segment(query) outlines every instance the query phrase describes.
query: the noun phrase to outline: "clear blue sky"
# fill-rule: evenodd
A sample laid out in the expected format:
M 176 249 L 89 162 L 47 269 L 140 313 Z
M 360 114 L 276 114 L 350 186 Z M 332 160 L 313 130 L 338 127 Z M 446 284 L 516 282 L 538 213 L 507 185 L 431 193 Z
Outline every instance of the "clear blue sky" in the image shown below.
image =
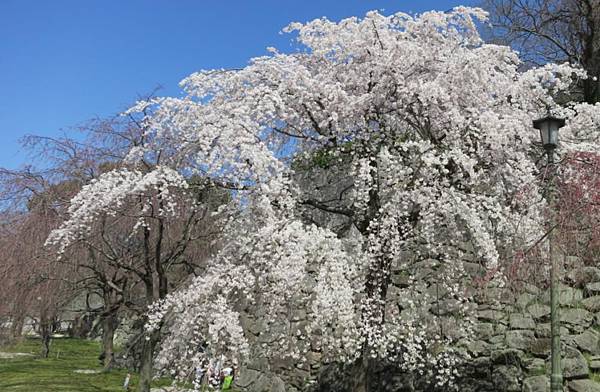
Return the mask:
M 469 5 L 474 1 L 432 0 L 211 0 L 0 0 L 0 167 L 16 168 L 27 161 L 17 142 L 25 134 L 56 136 L 64 129 L 75 126 L 97 116 L 109 116 L 122 110 L 140 94 L 147 93 L 157 86 L 162 86 L 161 95 L 180 95 L 177 83 L 190 73 L 202 69 L 236 67 L 243 66 L 250 58 L 266 54 L 266 47 L 273 46 L 285 52 L 291 44 L 289 35 L 280 35 L 279 31 L 291 21 L 302 22 L 325 16 L 334 21 L 349 16 L 362 16 L 369 10 L 382 8 L 386 14 L 397 11 L 420 12 L 431 9 L 446 10 L 460 4 Z

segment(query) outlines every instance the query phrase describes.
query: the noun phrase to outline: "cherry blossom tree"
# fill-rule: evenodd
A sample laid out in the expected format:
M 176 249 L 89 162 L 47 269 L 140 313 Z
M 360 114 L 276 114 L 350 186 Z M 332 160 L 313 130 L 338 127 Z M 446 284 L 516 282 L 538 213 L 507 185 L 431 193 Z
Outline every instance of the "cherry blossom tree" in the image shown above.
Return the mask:
M 100 174 L 83 185 L 79 194 L 72 199 L 68 208 L 68 220 L 48 237 L 47 245 L 56 248 L 59 254 L 59 261 L 74 264 L 87 273 L 86 287 L 99 293 L 104 301 L 101 315 L 103 330 L 103 360 L 106 368 L 110 368 L 114 362 L 113 338 L 120 314 L 125 313 L 143 318 L 149 305 L 161 299 L 190 276 L 201 270 L 202 264 L 214 246 L 222 225 L 215 223 L 222 214 L 218 207 L 226 208 L 230 196 L 211 185 L 210 181 L 196 176 L 185 178 L 174 170 L 161 164 L 161 160 L 172 153 L 168 150 L 147 155 L 136 163 L 123 162 L 122 151 L 135 147 L 143 147 L 151 138 L 146 137 L 143 122 L 138 123 L 133 115 L 125 120 L 95 123 L 88 131 L 89 141 L 100 141 L 94 152 L 104 163 L 97 168 Z M 141 375 L 140 389 L 149 391 L 155 347 L 161 336 L 157 330 L 147 338 L 140 340 L 139 366 Z M 82 219 L 87 223 L 73 227 L 72 223 Z
M 78 138 L 65 135 L 59 138 L 27 136 L 22 144 L 43 161 L 44 170 L 31 166 L 16 170 L 0 169 L 0 196 L 15 216 L 6 222 L 6 249 L 11 258 L 5 264 L 5 278 L 21 289 L 6 285 L 8 297 L 23 293 L 28 300 L 34 291 L 29 281 L 38 282 L 37 276 L 48 271 L 66 271 L 61 277 L 51 282 L 66 284 L 73 289 L 64 300 L 68 302 L 84 295 L 96 295 L 103 300 L 99 307 L 91 309 L 88 303 L 82 311 L 96 315 L 102 330 L 102 360 L 107 370 L 115 364 L 113 342 L 115 330 L 124 316 L 141 318 L 150 304 L 199 271 L 211 250 L 221 226 L 212 224 L 219 216 L 217 208 L 229 200 L 227 193 L 217 190 L 199 177 L 191 177 L 174 187 L 168 198 L 171 203 L 161 208 L 160 193 L 161 174 L 153 169 L 157 162 L 150 157 L 135 165 L 127 165 L 122 160 L 131 147 L 144 145 L 143 125 L 132 115 L 91 121 L 80 128 Z M 61 256 L 58 261 L 51 247 L 43 247 L 51 229 L 57 229 L 71 205 L 78 203 L 78 197 L 71 200 L 77 192 L 90 190 L 97 201 L 106 196 L 104 184 L 119 180 L 119 174 L 131 182 L 141 181 L 131 188 L 125 186 L 115 191 L 122 192 L 121 199 L 98 214 L 88 233 L 79 237 L 67 247 L 60 248 Z M 131 350 L 134 364 L 140 363 L 138 352 L 147 342 L 140 338 L 132 340 Z M 151 370 L 152 348 L 141 365 Z M 18 310 L 28 309 L 12 300 L 6 302 Z M 141 172 L 153 172 L 155 179 L 145 178 Z M 34 299 L 30 303 L 37 308 L 42 303 Z M 57 315 L 65 303 L 53 308 Z M 29 250 L 27 260 L 20 249 Z M 50 300 L 54 297 L 47 294 L 39 297 Z M 23 243 L 18 238 L 31 238 Z M 144 334 L 138 325 L 138 334 Z
M 168 319 L 171 334 L 163 342 L 158 364 L 186 380 L 211 356 L 222 354 L 241 365 L 257 352 L 269 358 L 289 358 L 303 364 L 312 340 L 318 339 L 323 362 L 344 362 L 356 367 L 353 390 L 378 390 L 380 381 L 372 374 L 378 363 L 387 362 L 420 376 L 418 381 L 431 390 L 448 390 L 453 385 L 460 362 L 469 356 L 459 345 L 470 337 L 472 324 L 470 294 L 463 284 L 463 259 L 473 257 L 501 284 L 508 250 L 535 244 L 544 228 L 540 178 L 536 161 L 539 157 L 538 136 L 530 121 L 550 109 L 559 110 L 554 98 L 586 74 L 566 65 L 549 65 L 520 72 L 518 55 L 506 47 L 482 43 L 474 21 L 487 18 L 481 9 L 460 7 L 448 12 L 428 12 L 420 15 L 368 13 L 363 19 L 349 18 L 336 23 L 322 18 L 305 24 L 293 23 L 284 30 L 298 36 L 298 51 L 288 54 L 270 48 L 270 55 L 254 59 L 243 69 L 202 71 L 189 76 L 182 83 L 184 98 L 160 98 L 140 102 L 126 114 L 144 112 L 145 144 L 132 148 L 127 156 L 132 165 L 160 156 L 160 162 L 147 171 L 118 170 L 104 175 L 74 198 L 69 219 L 50 238 L 64 250 L 89 233 L 99 217 L 121 206 L 125 198 L 152 187 L 155 196 L 145 209 L 154 208 L 162 217 L 177 213 L 172 198 L 174 188 L 185 188 L 190 176 L 210 179 L 211 184 L 230 190 L 239 211 L 228 218 L 223 249 L 210 259 L 208 268 L 185 289 L 159 297 L 150 316 L 149 337 Z M 578 149 L 580 144 L 597 145 L 597 137 L 582 140 L 586 119 L 596 115 L 598 108 L 583 104 L 570 118 L 563 148 Z M 452 318 L 437 317 L 416 266 L 425 261 L 432 263 L 433 279 L 442 287 Z M 259 309 L 263 329 L 275 335 L 270 344 L 254 344 L 240 319 L 243 310 Z M 400 288 L 391 284 L 392 271 L 402 271 L 408 283 Z M 306 309 L 308 323 L 298 324 L 293 321 L 293 309 Z M 317 184 L 318 169 L 335 174 L 324 187 Z M 134 227 L 145 232 L 148 220 L 141 218 Z M 329 227 L 336 218 L 344 229 Z

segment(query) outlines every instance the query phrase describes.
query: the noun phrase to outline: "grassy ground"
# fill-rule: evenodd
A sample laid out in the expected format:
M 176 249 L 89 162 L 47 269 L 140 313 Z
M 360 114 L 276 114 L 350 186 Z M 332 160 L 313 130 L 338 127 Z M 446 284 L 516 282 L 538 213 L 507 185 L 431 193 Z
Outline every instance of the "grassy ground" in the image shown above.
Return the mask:
M 27 339 L 22 342 L 10 347 L 1 347 L 0 352 L 9 352 L 32 353 L 34 357 L 20 357 L 12 359 L 0 359 L 0 391 L 5 392 L 102 392 L 123 391 L 123 384 L 127 371 L 123 370 L 113 370 L 109 372 L 96 374 L 85 374 L 73 373 L 78 369 L 84 369 L 101 370 L 97 357 L 100 351 L 100 346 L 98 342 L 77 339 L 61 338 L 52 340 L 50 357 L 46 359 L 38 358 L 41 346 L 39 339 Z M 139 383 L 137 374 L 132 374 L 131 386 L 135 389 Z M 170 385 L 168 380 L 157 381 L 157 385 Z

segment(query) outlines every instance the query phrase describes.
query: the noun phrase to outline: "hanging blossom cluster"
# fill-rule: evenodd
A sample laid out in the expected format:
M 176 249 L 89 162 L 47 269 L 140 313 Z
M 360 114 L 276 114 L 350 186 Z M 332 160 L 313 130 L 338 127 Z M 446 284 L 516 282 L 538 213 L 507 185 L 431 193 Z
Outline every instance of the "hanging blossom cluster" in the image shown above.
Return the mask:
M 188 379 L 198 367 L 222 355 L 235 364 L 245 363 L 251 352 L 250 344 L 240 319 L 239 309 L 254 309 L 262 315 L 257 321 L 264 332 L 269 334 L 269 342 L 260 350 L 267 355 L 302 360 L 308 351 L 313 332 L 322 329 L 324 325 L 331 325 L 339 339 L 326 339 L 324 349 L 327 354 L 337 357 L 343 352 L 350 356 L 356 355 L 356 323 L 353 299 L 360 290 L 356 280 L 358 273 L 358 260 L 350 263 L 341 241 L 328 231 L 293 220 L 270 217 L 256 222 L 256 214 L 251 214 L 231 228 L 226 238 L 228 244 L 219 254 L 204 275 L 196 278 L 188 288 L 176 292 L 152 306 L 147 329 L 152 332 L 166 322 L 173 327 L 163 342 L 158 359 L 159 366 L 170 370 L 172 375 L 182 380 Z M 293 323 L 293 313 L 299 309 L 308 309 L 311 315 L 308 323 Z M 257 230 L 241 237 L 239 231 L 252 225 Z M 307 275 L 318 281 L 318 290 L 313 294 L 314 287 Z
M 568 121 L 565 127 L 561 128 L 560 133 L 560 140 L 561 144 L 566 151 L 598 153 L 597 147 L 600 142 L 600 102 L 593 105 L 585 103 L 575 103 L 556 110 L 557 115 L 565 117 Z
M 177 205 L 174 198 L 170 193 L 169 188 L 187 189 L 188 183 L 178 172 L 168 167 L 161 166 L 147 173 L 126 169 L 110 171 L 93 180 L 88 184 L 82 187 L 81 191 L 72 199 L 68 210 L 69 218 L 57 229 L 52 231 L 45 245 L 58 246 L 59 254 L 75 242 L 88 236 L 94 223 L 102 214 L 115 215 L 131 196 L 140 196 L 144 198 L 144 208 L 148 209 L 152 201 L 148 196 L 148 190 L 156 191 L 162 201 L 158 215 L 175 215 Z M 138 223 L 143 225 L 143 209 Z
M 450 12 L 428 12 L 420 15 L 368 13 L 364 18 L 349 18 L 336 23 L 322 18 L 305 24 L 293 23 L 285 31 L 297 35 L 300 50 L 288 55 L 274 50 L 239 70 L 213 70 L 194 73 L 181 82 L 186 96 L 139 103 L 132 111 L 144 110 L 149 144 L 131 151 L 130 161 L 164 150 L 174 152 L 162 162 L 174 172 L 203 176 L 231 191 L 243 213 L 229 226 L 225 248 L 211 260 L 207 272 L 154 308 L 150 330 L 165 322 L 172 327 L 163 347 L 159 363 L 184 379 L 206 356 L 223 354 L 244 362 L 250 354 L 278 358 L 285 355 L 304 362 L 310 350 L 319 350 L 327 360 L 350 362 L 360 359 L 394 361 L 407 370 L 429 376 L 431 388 L 448 389 L 456 378 L 457 363 L 469 356 L 455 347 L 471 335 L 472 316 L 463 263 L 467 257 L 502 275 L 503 254 L 507 248 L 535 243 L 543 229 L 543 201 L 535 147 L 539 137 L 530 122 L 548 111 L 569 110 L 564 149 L 594 148 L 597 144 L 598 107 L 580 104 L 561 110 L 554 99 L 585 73 L 565 65 L 551 65 L 520 72 L 518 55 L 509 48 L 482 42 L 475 23 L 486 18 L 484 10 L 459 6 Z M 52 236 L 52 242 L 69 243 L 94 219 L 95 211 L 106 210 L 131 188 L 118 178 L 135 174 L 112 173 L 100 184 L 92 184 L 75 199 L 68 225 Z M 320 221 L 315 211 L 346 221 L 354 234 L 343 240 Z M 251 313 L 270 337 L 254 338 L 252 328 L 240 321 Z M 314 168 L 293 164 L 303 157 L 313 157 Z M 337 174 L 325 187 L 320 181 L 334 167 Z M 305 312 L 306 323 L 297 323 L 294 310 Z M 392 284 L 396 276 L 407 276 L 407 285 Z M 170 185 L 185 184 L 179 176 Z M 351 184 L 335 190 L 335 183 Z

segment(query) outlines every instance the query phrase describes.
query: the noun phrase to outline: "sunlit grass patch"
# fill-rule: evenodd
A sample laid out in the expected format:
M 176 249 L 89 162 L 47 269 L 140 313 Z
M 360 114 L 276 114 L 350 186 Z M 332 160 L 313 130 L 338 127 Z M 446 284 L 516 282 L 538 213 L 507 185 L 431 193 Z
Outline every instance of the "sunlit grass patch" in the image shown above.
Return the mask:
M 66 338 L 53 339 L 49 358 L 44 359 L 39 357 L 41 346 L 39 339 L 26 339 L 19 343 L 9 347 L 0 347 L 1 352 L 26 353 L 35 355 L 30 357 L 18 357 L 11 359 L 0 359 L 0 391 L 15 391 L 30 392 L 34 391 L 55 392 L 92 392 L 124 391 L 122 386 L 128 370 L 115 369 L 108 372 L 103 372 L 98 357 L 100 350 L 100 344 L 94 341 Z M 131 385 L 133 390 L 138 384 L 139 376 L 132 373 Z M 78 370 L 94 370 L 100 372 L 88 374 L 74 372 Z M 170 385 L 170 380 L 159 380 L 156 385 Z

